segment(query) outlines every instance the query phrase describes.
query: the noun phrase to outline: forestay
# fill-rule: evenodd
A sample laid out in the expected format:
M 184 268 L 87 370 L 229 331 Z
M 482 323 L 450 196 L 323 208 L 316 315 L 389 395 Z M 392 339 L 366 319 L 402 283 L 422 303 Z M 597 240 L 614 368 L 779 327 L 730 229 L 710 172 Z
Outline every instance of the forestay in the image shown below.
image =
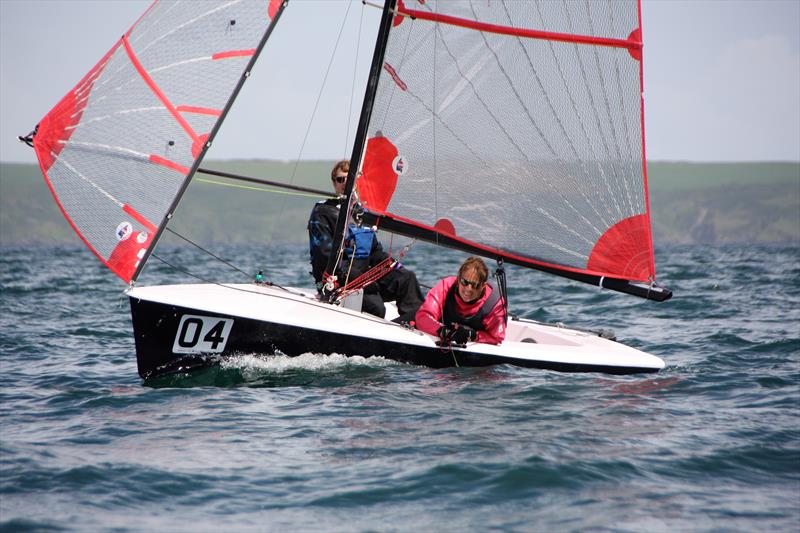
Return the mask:
M 230 1 L 154 2 L 146 12 L 85 77 L 38 124 L 33 141 L 42 170 L 53 195 L 75 231 L 100 260 L 126 282 L 134 280 L 208 146 L 284 6 L 278 0 L 236 0 Z
M 535 1 L 407 1 L 398 3 L 371 117 L 358 192 L 367 209 L 391 229 L 583 280 L 610 278 L 654 283 L 655 273 L 644 154 L 640 14 L 637 0 Z

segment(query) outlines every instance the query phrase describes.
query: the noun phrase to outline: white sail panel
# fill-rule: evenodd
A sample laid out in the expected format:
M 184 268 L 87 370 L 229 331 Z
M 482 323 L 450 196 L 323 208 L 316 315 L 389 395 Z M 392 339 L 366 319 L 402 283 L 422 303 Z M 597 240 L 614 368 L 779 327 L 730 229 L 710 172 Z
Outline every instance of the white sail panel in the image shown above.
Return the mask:
M 389 38 L 369 128 L 359 193 L 367 207 L 485 248 L 487 252 L 572 271 L 648 282 L 655 278 L 643 154 L 640 42 L 638 4 L 635 0 L 586 2 L 432 1 L 402 5 L 398 9 L 416 17 L 397 17 Z
M 244 72 L 282 4 L 273 0 L 202 1 L 186 2 L 156 1 L 112 49 L 38 125 L 33 142 L 46 180 L 70 224 L 98 258 L 125 281 L 131 280 L 153 241 L 154 236 L 206 146 Z

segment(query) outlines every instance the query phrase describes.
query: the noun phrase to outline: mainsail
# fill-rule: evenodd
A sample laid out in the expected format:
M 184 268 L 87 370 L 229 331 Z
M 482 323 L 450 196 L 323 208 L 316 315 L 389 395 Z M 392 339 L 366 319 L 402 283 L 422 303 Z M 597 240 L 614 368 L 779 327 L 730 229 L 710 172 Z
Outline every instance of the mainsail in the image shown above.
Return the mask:
M 61 210 L 83 241 L 106 266 L 127 282 L 135 280 L 184 191 L 284 7 L 284 0 L 179 1 L 156 1 L 99 62 L 40 122 L 32 139 L 44 176 Z
M 388 230 L 661 301 L 672 294 L 656 285 L 644 149 L 640 7 L 637 0 L 489 1 L 398 0 L 369 121 L 358 192 L 371 220 Z

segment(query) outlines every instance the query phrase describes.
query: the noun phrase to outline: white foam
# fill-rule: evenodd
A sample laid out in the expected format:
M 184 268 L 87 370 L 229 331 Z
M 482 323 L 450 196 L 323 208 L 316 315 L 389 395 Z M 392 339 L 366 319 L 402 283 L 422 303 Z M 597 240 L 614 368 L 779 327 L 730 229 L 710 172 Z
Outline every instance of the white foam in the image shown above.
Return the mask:
M 300 369 L 307 370 L 329 370 L 350 367 L 383 367 L 397 365 L 397 362 L 381 357 L 373 357 L 367 358 L 359 356 L 347 356 L 339 354 L 329 354 L 305 353 L 298 356 L 293 357 L 282 355 L 243 354 L 224 358 L 219 365 L 223 368 L 235 368 L 249 370 L 265 370 L 277 373 Z

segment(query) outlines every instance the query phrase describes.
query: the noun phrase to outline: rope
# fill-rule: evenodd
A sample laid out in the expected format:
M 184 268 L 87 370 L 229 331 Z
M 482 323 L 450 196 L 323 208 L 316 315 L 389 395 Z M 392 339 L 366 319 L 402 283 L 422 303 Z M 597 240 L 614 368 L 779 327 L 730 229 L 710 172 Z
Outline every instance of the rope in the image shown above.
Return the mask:
M 345 144 L 343 157 L 346 157 L 349 144 L 349 136 L 352 116 L 353 100 L 355 89 L 355 84 L 357 75 L 358 57 L 359 55 L 362 30 L 365 7 L 362 3 L 361 15 L 359 20 L 359 24 L 357 40 L 356 52 L 354 60 L 353 76 L 351 84 L 350 101 L 348 111 L 348 118 L 345 139 Z
M 348 265 L 348 269 L 343 283 L 342 286 L 345 287 L 347 286 L 352 269 L 352 267 L 355 257 L 356 248 L 355 243 L 351 252 L 351 256 L 350 261 Z
M 402 248 L 398 254 L 398 259 L 394 259 L 391 255 L 368 270 L 356 278 L 351 282 L 343 284 L 340 290 L 341 295 L 345 296 L 363 288 L 372 283 L 380 279 L 390 272 L 408 252 L 410 248 L 416 241 L 413 241 Z
M 349 11 L 352 4 L 348 2 L 347 7 L 337 38 L 336 42 L 333 48 L 327 68 L 319 91 L 317 97 L 307 129 L 305 133 L 303 141 L 290 178 L 290 183 L 293 183 L 299 164 L 301 158 L 314 120 L 316 115 L 323 91 L 324 91 L 327 80 L 344 29 Z
M 361 289 L 385 276 L 393 267 L 396 262 L 390 256 L 356 278 L 351 282 L 345 284 L 341 290 L 342 294 L 348 294 Z
M 503 267 L 503 258 L 497 258 L 498 267 L 495 271 L 494 275 L 496 279 L 503 305 L 504 315 L 504 319 L 506 326 L 508 323 L 508 316 L 509 318 L 508 310 L 507 287 L 505 271 Z
M 218 256 L 194 242 L 171 229 L 167 227 L 166 230 L 190 244 L 196 247 L 205 253 L 244 275 L 249 279 L 251 276 L 251 274 L 241 269 L 224 259 Z M 159 257 L 158 259 L 166 264 L 171 265 Z M 198 279 L 203 279 L 196 276 L 192 276 Z M 152 255 L 156 258 L 155 254 Z
M 265 284 L 279 289 L 293 295 L 301 297 L 309 301 L 298 300 L 275 294 L 265 294 L 261 292 L 233 286 L 213 281 L 194 274 L 184 269 L 178 267 L 152 253 L 151 256 L 177 271 L 185 274 L 203 282 L 219 286 L 228 289 L 268 297 L 284 299 L 309 305 L 313 305 L 318 304 L 317 299 L 309 297 L 304 294 L 279 285 L 271 282 L 265 282 Z M 330 310 L 348 315 L 355 318 L 383 324 L 387 323 L 384 319 L 363 313 L 354 316 L 348 311 L 340 309 L 335 306 L 331 306 Z M 397 327 L 403 327 L 401 324 L 388 323 Z M 421 331 L 417 333 L 424 335 Z

